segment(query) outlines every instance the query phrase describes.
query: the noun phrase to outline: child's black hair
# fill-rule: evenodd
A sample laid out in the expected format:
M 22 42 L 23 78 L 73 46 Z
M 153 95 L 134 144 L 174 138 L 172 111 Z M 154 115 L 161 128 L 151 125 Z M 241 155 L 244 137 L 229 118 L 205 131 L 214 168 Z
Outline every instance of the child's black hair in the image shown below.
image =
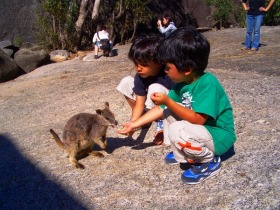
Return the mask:
M 186 27 L 180 28 L 171 33 L 168 37 L 164 39 L 159 48 L 159 62 L 164 63 L 171 63 L 175 65 L 179 72 L 185 72 L 191 67 L 194 74 L 198 75 L 202 75 L 208 64 L 208 60 L 210 52 L 210 45 L 207 39 L 201 34 L 192 26 L 188 26 Z
M 141 36 L 136 38 L 131 46 L 128 54 L 128 58 L 136 64 L 138 64 L 145 65 L 151 62 L 158 63 L 159 63 L 158 56 L 159 55 L 157 55 L 160 42 L 163 38 L 158 34 L 152 34 L 146 35 L 148 34 L 142 34 Z
M 100 29 L 100 31 L 105 30 L 106 32 L 107 28 L 105 25 L 102 25 Z
M 166 25 L 168 26 L 170 22 L 174 22 L 173 21 L 171 17 L 168 13 L 164 13 L 166 14 L 163 14 L 162 18 L 162 22 L 164 17 L 167 21 Z

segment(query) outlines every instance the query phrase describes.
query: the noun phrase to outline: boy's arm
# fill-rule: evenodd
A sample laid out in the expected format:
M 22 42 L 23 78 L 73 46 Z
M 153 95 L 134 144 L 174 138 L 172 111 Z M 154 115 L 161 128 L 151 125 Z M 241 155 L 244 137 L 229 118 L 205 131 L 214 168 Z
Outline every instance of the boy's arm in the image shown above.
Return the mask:
M 166 105 L 169 109 L 182 119 L 194 124 L 202 125 L 205 124 L 206 121 L 208 117 L 208 115 L 203 114 L 194 112 L 194 111 L 179 104 L 173 101 L 172 99 L 168 98 L 169 99 Z
M 136 99 L 135 106 L 132 111 L 132 115 L 130 121 L 134 121 L 136 120 L 142 115 L 145 108 L 145 106 L 146 96 L 138 96 L 137 94 Z
M 208 115 L 203 114 L 194 112 L 194 111 L 179 104 L 174 101 L 165 94 L 161 93 L 155 93 L 151 95 L 151 98 L 156 105 L 161 105 L 159 104 L 165 105 L 175 114 L 183 120 L 185 120 L 191 123 L 196 124 L 203 125 L 206 121 L 208 117 Z
M 144 125 L 152 122 L 155 120 L 159 119 L 163 114 L 163 109 L 158 106 L 156 106 L 154 107 L 142 116 L 135 121 L 126 123 L 124 124 L 124 128 L 120 130 L 116 131 L 120 134 L 122 134 L 126 135 L 130 133 L 136 128 L 140 127 Z

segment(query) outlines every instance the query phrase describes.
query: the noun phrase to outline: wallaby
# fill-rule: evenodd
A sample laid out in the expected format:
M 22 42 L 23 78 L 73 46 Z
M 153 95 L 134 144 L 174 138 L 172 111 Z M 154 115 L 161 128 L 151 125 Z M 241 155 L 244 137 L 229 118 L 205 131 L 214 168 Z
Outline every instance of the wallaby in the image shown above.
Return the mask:
M 55 141 L 61 148 L 65 149 L 69 157 L 69 161 L 77 168 L 84 169 L 84 166 L 78 162 L 77 157 L 78 156 L 86 154 L 102 157 L 105 155 L 97 151 L 93 151 L 92 149 L 95 143 L 102 149 L 105 149 L 107 145 L 106 133 L 109 126 L 114 126 L 119 123 L 115 120 L 114 114 L 110 111 L 108 102 L 105 102 L 105 109 L 96 109 L 96 114 L 86 113 L 80 113 L 70 118 L 66 124 L 64 128 L 63 135 L 63 141 L 61 141 L 59 137 L 52 128 L 49 132 L 52 134 Z

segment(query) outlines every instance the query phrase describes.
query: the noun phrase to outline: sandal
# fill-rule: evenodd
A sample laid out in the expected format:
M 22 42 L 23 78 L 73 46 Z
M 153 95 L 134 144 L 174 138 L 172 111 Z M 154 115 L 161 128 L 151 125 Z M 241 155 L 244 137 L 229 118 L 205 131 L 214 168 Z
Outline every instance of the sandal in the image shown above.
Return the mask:
M 240 49 L 242 50 L 251 50 L 248 48 L 244 47 L 242 48 Z
M 163 130 L 159 131 L 155 134 L 153 142 L 155 145 L 162 145 L 164 141 Z

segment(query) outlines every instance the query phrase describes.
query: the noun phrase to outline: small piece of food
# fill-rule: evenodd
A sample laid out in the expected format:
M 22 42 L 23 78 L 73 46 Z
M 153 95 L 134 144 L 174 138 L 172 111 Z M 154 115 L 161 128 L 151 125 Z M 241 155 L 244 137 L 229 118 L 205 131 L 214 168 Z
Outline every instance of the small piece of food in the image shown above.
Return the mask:
M 119 131 L 123 131 L 127 129 L 127 127 L 125 125 L 124 127 L 119 130 Z

